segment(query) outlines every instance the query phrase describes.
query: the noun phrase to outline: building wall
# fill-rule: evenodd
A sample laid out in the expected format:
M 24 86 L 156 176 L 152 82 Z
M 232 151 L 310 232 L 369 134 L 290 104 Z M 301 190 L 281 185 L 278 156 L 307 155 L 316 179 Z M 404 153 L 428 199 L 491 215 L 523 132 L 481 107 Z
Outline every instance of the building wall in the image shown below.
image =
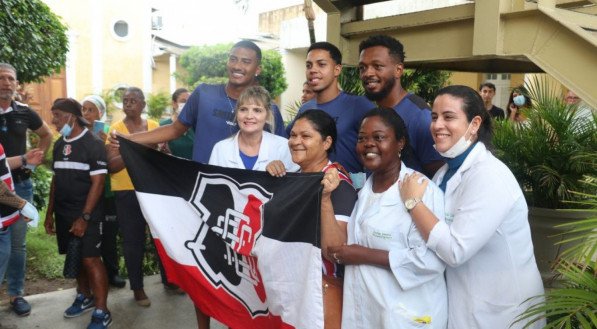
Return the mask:
M 89 94 L 102 92 L 110 89 L 119 84 L 125 84 L 137 86 L 149 91 L 152 85 L 147 83 L 151 78 L 151 68 L 147 67 L 150 57 L 150 15 L 151 7 L 146 1 L 140 0 L 119 1 L 115 0 L 43 0 L 55 13 L 60 16 L 69 29 L 70 40 L 68 61 L 66 70 L 67 88 L 67 96 L 80 99 Z M 123 20 L 128 23 L 129 35 L 123 39 L 116 38 L 113 32 L 113 25 L 118 20 Z

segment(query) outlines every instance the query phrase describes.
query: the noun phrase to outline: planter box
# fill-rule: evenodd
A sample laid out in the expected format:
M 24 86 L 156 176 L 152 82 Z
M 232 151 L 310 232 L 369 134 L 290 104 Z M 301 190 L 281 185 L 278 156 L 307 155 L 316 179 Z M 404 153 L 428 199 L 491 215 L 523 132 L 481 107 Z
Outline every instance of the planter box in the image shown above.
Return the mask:
M 559 235 L 571 229 L 569 228 L 560 228 L 555 226 L 576 221 L 590 217 L 590 213 L 585 211 L 561 209 L 553 209 L 529 207 L 529 221 L 534 248 L 534 252 L 538 267 L 545 287 L 552 287 L 556 283 L 554 277 L 555 273 L 550 269 L 562 251 L 575 244 L 568 243 L 555 245 L 567 237 Z

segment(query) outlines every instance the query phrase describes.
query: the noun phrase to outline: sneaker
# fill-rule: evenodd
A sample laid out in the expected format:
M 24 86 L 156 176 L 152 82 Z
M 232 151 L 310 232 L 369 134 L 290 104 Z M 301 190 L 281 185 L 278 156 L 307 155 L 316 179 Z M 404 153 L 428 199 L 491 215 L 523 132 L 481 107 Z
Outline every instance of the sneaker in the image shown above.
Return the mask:
M 110 312 L 106 312 L 102 310 L 96 308 L 92 315 L 90 324 L 87 327 L 87 329 L 104 329 L 109 327 L 112 322 L 112 320 Z
M 64 313 L 64 318 L 70 318 L 77 317 L 83 314 L 86 310 L 91 310 L 94 305 L 93 297 L 87 298 L 82 294 L 78 293 L 73 303 Z
M 14 312 L 19 316 L 28 316 L 31 312 L 31 307 L 29 303 L 22 297 L 18 296 L 12 301 L 10 303 Z

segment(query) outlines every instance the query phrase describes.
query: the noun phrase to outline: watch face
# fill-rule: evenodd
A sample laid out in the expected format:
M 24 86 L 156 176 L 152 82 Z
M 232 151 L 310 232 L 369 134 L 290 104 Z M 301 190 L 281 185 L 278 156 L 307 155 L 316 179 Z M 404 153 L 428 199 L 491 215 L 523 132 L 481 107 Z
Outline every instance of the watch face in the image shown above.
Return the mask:
M 405 207 L 409 210 L 411 210 L 416 204 L 416 200 L 414 199 L 409 199 L 405 201 Z
M 91 215 L 89 214 L 83 214 L 82 217 L 85 221 L 89 221 L 91 219 Z

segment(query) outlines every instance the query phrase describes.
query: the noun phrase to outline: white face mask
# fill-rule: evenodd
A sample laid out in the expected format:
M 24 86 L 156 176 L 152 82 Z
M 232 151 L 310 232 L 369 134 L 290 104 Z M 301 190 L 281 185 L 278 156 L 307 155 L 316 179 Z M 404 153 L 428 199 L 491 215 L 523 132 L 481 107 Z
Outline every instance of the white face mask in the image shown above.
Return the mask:
M 471 139 L 467 140 L 466 141 L 465 137 L 471 127 L 472 121 L 467 128 L 466 132 L 464 134 L 451 148 L 444 152 L 442 152 L 438 151 L 439 154 L 444 157 L 449 158 L 454 158 L 460 155 L 466 151 L 470 146 L 472 143 L 472 136 L 471 134 Z M 434 148 L 436 148 L 435 144 L 434 143 Z
M 178 102 L 178 107 L 176 111 L 178 113 L 180 113 L 184 107 L 186 103 L 180 102 L 179 104 Z

